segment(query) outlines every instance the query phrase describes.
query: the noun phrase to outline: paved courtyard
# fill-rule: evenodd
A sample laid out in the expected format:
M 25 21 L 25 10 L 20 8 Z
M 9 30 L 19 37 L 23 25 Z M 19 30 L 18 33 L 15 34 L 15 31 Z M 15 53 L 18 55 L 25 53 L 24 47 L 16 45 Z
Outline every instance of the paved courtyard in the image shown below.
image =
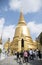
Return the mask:
M 16 58 L 15 60 L 15 56 L 11 56 L 6 58 L 5 59 L 0 61 L 0 65 L 27 65 L 25 63 L 21 64 L 22 63 L 17 63 Z M 28 65 L 42 65 L 42 60 L 32 60 L 28 62 Z

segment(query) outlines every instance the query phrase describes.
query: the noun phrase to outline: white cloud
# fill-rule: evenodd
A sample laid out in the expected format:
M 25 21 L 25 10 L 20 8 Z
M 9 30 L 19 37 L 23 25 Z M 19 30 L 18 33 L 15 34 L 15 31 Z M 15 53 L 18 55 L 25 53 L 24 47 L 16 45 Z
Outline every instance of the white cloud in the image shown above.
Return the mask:
M 32 21 L 27 24 L 27 25 L 30 29 L 31 35 L 34 35 L 36 38 L 42 31 L 42 24 L 38 24 L 34 22 L 36 21 Z
M 23 12 L 26 13 L 31 12 L 29 13 L 34 12 L 35 12 L 39 11 L 42 5 L 42 0 L 10 0 L 9 5 L 11 10 L 20 10 L 22 7 Z
M 0 38 L 2 34 L 2 36 L 4 43 L 9 37 L 11 42 L 12 40 L 14 35 L 15 27 L 14 25 L 4 26 L 5 22 L 5 18 L 1 18 L 0 21 Z
M 20 6 L 21 2 L 22 1 L 16 0 L 10 0 L 9 4 L 10 8 L 10 9 L 15 10 L 20 9 L 20 8 L 21 4 Z
M 3 39 L 6 39 L 6 41 L 9 37 L 11 42 L 12 40 L 14 35 L 15 27 L 14 25 L 8 25 L 10 26 L 5 26 L 4 28 Z

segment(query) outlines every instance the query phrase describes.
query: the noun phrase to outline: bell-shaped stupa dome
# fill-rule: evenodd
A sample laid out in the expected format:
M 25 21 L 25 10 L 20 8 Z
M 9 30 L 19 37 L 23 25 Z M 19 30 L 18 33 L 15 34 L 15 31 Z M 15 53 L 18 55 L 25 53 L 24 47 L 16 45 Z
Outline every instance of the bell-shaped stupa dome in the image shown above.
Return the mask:
M 30 33 L 29 28 L 28 28 L 24 19 L 23 13 L 21 12 L 20 11 L 20 16 L 18 24 L 16 27 L 15 33 L 15 37 L 23 35 L 24 36 L 29 36 L 30 38 Z

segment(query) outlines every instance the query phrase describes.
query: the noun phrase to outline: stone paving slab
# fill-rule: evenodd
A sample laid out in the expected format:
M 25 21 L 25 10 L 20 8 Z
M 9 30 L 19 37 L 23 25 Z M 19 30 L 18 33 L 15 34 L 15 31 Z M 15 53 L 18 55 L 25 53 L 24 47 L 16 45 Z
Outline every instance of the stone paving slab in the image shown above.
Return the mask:
M 1 61 L 0 60 L 0 65 L 27 65 L 25 63 L 21 64 L 23 63 L 17 63 L 16 59 L 15 61 L 15 56 L 10 56 L 12 57 L 8 57 Z M 42 60 L 32 60 L 28 62 L 28 65 L 42 65 Z

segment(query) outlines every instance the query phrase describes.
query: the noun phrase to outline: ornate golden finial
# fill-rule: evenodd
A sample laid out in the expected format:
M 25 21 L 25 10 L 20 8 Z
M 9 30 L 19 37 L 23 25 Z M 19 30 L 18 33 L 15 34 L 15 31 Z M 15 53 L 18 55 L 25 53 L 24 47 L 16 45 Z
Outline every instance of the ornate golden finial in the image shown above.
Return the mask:
M 25 24 L 26 24 L 24 18 L 23 13 L 23 9 L 21 7 L 20 16 L 18 24 L 24 23 Z

